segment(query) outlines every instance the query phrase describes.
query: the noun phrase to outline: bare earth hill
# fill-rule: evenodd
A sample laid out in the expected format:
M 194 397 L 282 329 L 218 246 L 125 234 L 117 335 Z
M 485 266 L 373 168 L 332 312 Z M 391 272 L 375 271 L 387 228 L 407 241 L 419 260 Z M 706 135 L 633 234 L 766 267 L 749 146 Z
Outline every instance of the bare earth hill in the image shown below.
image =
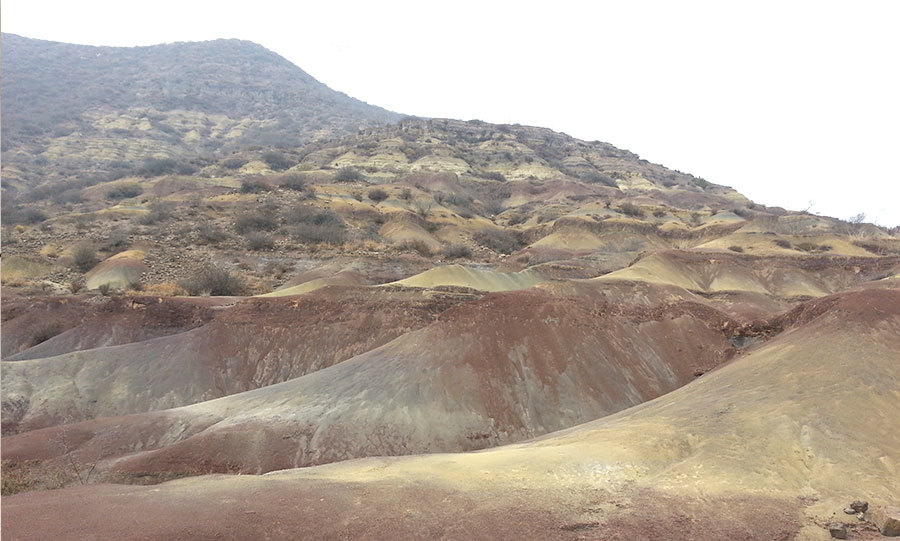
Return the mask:
M 889 518 L 900 501 L 900 232 L 857 220 L 847 221 L 761 205 L 726 186 L 648 162 L 630 151 L 537 127 L 399 116 L 332 91 L 279 56 L 252 43 L 234 40 L 116 49 L 45 42 L 4 34 L 2 212 L 2 534 L 5 539 L 337 539 L 831 539 L 874 539 L 891 529 Z M 844 513 L 853 500 L 867 500 L 870 511 Z

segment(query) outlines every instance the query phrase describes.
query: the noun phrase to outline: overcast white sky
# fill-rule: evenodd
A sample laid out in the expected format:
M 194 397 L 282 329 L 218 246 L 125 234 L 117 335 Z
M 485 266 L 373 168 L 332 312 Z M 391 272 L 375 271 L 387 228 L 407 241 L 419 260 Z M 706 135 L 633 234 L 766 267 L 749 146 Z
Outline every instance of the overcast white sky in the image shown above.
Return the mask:
M 85 44 L 126 46 L 235 37 L 255 41 L 284 56 L 327 85 L 368 102 L 406 114 L 540 125 L 588 140 L 602 140 L 637 153 L 651 161 L 733 187 L 757 202 L 810 211 L 844 218 L 862 211 L 882 225 L 900 225 L 900 55 L 900 1 L 714 1 L 478 2 L 204 1 L 2 0 L 2 30 L 30 37 Z

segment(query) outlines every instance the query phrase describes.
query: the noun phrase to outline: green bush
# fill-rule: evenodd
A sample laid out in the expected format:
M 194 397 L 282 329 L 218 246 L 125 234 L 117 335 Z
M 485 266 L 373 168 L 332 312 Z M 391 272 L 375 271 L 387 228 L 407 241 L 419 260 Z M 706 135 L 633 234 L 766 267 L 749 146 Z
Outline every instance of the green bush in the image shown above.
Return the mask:
M 645 217 L 645 212 L 641 208 L 634 204 L 629 202 L 626 202 L 619 206 L 618 210 L 622 213 L 628 216 L 635 217 Z
M 278 171 L 285 170 L 291 167 L 296 163 L 289 158 L 278 152 L 265 152 L 261 157 L 264 162 L 273 170 Z

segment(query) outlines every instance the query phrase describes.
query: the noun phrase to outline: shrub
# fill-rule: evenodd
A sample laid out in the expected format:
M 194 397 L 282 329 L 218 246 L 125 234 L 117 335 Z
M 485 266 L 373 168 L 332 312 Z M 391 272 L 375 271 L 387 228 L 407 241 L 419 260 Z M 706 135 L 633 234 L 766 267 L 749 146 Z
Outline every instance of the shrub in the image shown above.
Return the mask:
M 645 217 L 645 212 L 641 208 L 634 204 L 629 202 L 626 202 L 619 206 L 618 210 L 622 213 L 628 216 L 635 217 Z
M 470 258 L 472 255 L 472 250 L 468 246 L 461 244 L 451 244 L 443 249 L 443 254 L 445 258 L 449 259 Z
M 278 224 L 274 217 L 270 214 L 259 211 L 250 211 L 238 217 L 234 225 L 236 233 L 243 234 L 253 231 L 271 231 L 277 229 Z
M 82 272 L 87 272 L 97 264 L 97 257 L 95 248 L 88 244 L 79 244 L 74 247 L 72 254 L 74 267 Z
M 740 253 L 744 252 L 744 250 L 741 246 L 733 245 L 729 247 L 729 251 L 730 250 L 734 252 Z
M 280 186 L 286 189 L 297 191 L 305 191 L 307 188 L 307 184 L 302 175 L 296 174 L 285 174 L 281 179 Z
M 63 326 L 60 322 L 48 322 L 37 328 L 30 338 L 28 347 L 32 347 L 48 340 L 60 334 L 65 330 Z
M 4 223 L 15 224 L 34 224 L 42 222 L 48 219 L 47 214 L 38 209 L 30 208 L 25 209 L 3 209 L 3 219 Z
M 228 235 L 216 225 L 209 223 L 205 223 L 197 227 L 197 233 L 201 243 L 210 244 L 216 244 L 226 239 Z
M 389 197 L 387 192 L 385 190 L 378 188 L 373 188 L 368 191 L 367 197 L 371 200 L 375 202 L 380 202 L 385 200 Z
M 125 199 L 140 196 L 143 192 L 143 188 L 136 183 L 123 183 L 112 187 L 107 191 L 106 195 L 107 199 Z
M 428 243 L 420 239 L 404 240 L 396 246 L 400 251 L 413 251 L 424 257 L 430 257 L 433 253 Z
M 262 193 L 272 191 L 272 186 L 256 178 L 251 179 L 245 179 L 241 181 L 240 193 Z
M 245 236 L 248 246 L 251 250 L 271 250 L 274 246 L 274 240 L 270 235 L 259 232 L 251 232 Z
M 773 243 L 778 246 L 785 249 L 791 249 L 793 248 L 792 244 L 788 241 L 783 239 L 775 239 L 777 240 L 773 240 Z
M 595 171 L 591 171 L 581 175 L 581 179 L 586 182 L 599 184 L 604 185 L 609 187 L 618 188 L 618 185 L 614 179 L 607 175 Z
M 485 229 L 474 234 L 473 239 L 479 244 L 497 252 L 505 254 L 509 254 L 521 248 L 522 244 L 518 236 L 505 230 L 497 229 Z
M 483 178 L 500 182 L 506 182 L 506 177 L 502 173 L 496 172 L 486 172 L 482 174 Z
M 304 224 L 337 226 L 343 228 L 345 224 L 342 218 L 335 212 L 329 209 L 322 209 L 307 205 L 297 205 L 286 210 L 282 216 L 286 224 Z
M 653 211 L 653 216 L 659 218 L 666 216 L 666 211 L 665 211 L 661 209 L 658 209 Z
M 402 190 L 399 195 L 400 199 L 406 200 L 407 201 L 411 199 L 412 194 L 411 189 L 407 188 L 402 189 Z
M 819 245 L 815 243 L 811 242 L 802 242 L 797 244 L 796 245 L 796 249 L 806 252 L 824 252 L 830 250 L 832 246 L 826 245 Z
M 181 162 L 171 158 L 146 158 L 137 171 L 138 175 L 146 178 L 170 174 L 174 174 L 189 175 L 196 172 L 197 168 L 187 163 Z
M 363 181 L 365 178 L 363 174 L 356 169 L 352 167 L 344 167 L 337 172 L 334 177 L 334 182 L 356 182 Z
M 241 295 L 245 289 L 245 285 L 242 279 L 226 270 L 216 266 L 209 266 L 201 269 L 188 278 L 178 283 L 191 296 L 201 295 L 224 296 Z
M 329 244 L 336 245 L 344 243 L 346 239 L 346 233 L 343 227 L 338 226 L 331 224 L 322 225 L 303 223 L 289 228 L 289 233 L 293 238 L 299 242 L 307 244 Z
M 706 180 L 702 178 L 697 178 L 693 180 L 693 183 L 697 186 L 702 190 L 705 190 L 711 186 L 712 184 Z
M 172 212 L 172 205 L 169 203 L 158 201 L 151 204 L 149 208 L 149 212 L 137 219 L 137 222 L 142 225 L 151 225 L 168 220 L 171 216 Z
M 273 170 L 278 171 L 285 170 L 293 166 L 296 163 L 279 152 L 265 152 L 261 157 L 264 162 Z
M 232 157 L 226 159 L 221 162 L 221 165 L 225 168 L 230 170 L 234 170 L 238 169 L 242 167 L 247 163 L 246 159 L 238 157 Z

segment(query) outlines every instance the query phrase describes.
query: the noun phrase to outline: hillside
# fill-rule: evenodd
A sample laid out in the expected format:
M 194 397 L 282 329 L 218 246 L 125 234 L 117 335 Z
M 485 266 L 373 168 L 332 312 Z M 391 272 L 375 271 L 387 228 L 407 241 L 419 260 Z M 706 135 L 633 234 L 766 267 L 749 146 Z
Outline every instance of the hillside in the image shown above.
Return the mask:
M 247 146 L 297 146 L 314 139 L 356 132 L 360 127 L 397 120 L 399 115 L 349 97 L 326 86 L 280 56 L 256 44 L 238 39 L 125 48 L 85 46 L 31 39 L 7 33 L 2 34 L 3 65 L 2 92 L 4 183 L 20 180 L 31 183 L 50 178 L 121 175 L 137 170 L 145 159 L 175 159 L 181 171 L 195 168 L 207 159 Z
M 2 290 L 2 481 L 4 538 L 244 538 L 827 539 L 834 522 L 858 539 L 873 538 L 884 525 L 878 513 L 897 504 L 900 338 L 900 230 L 764 206 L 723 185 L 648 162 L 633 152 L 538 127 L 443 119 L 402 118 L 333 92 L 268 50 L 235 40 L 116 49 L 57 44 L 4 35 Z M 842 511 L 854 499 L 868 499 L 873 512 L 852 516 Z

